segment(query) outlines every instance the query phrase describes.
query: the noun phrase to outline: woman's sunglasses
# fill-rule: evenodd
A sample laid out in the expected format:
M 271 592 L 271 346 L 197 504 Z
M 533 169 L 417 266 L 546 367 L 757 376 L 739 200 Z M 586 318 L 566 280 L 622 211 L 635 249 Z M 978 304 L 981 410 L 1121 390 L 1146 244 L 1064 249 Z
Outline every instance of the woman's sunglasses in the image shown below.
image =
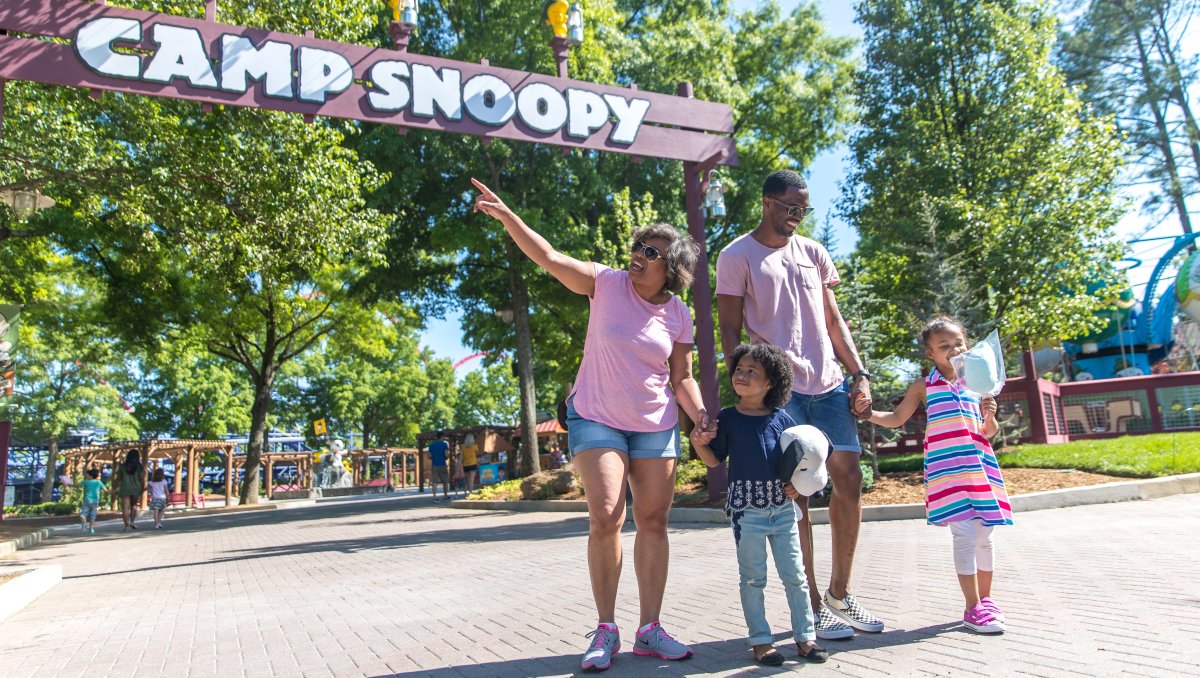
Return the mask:
M 795 205 L 790 205 L 770 196 L 764 196 L 769 199 L 785 207 L 790 218 L 795 218 L 799 216 L 801 223 L 814 212 L 815 208 L 810 206 L 806 207 Z
M 660 258 L 663 254 L 655 247 L 647 245 L 640 241 L 633 243 L 632 252 L 635 253 L 641 252 L 648 261 L 652 262 Z

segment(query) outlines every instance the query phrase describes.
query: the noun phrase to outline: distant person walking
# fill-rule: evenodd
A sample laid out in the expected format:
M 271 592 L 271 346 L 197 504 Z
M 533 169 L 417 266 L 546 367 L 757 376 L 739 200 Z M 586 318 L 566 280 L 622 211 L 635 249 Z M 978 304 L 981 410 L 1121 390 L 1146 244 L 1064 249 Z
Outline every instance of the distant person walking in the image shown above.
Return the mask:
M 621 644 L 614 609 L 622 563 L 621 531 L 626 515 L 626 486 L 632 491 L 636 534 L 633 560 L 639 589 L 640 627 L 635 636 L 634 653 L 672 660 L 690 658 L 693 650 L 668 634 L 659 621 L 668 572 L 669 547 L 666 525 L 673 498 L 676 463 L 679 452 L 677 404 L 704 430 L 711 424 L 692 373 L 693 325 L 690 311 L 677 295 L 690 285 L 699 247 L 670 224 L 655 224 L 635 230 L 627 270 L 616 270 L 595 262 L 580 261 L 558 251 L 522 221 L 497 195 L 475 179 L 471 180 L 480 192 L 474 208 L 498 220 L 522 252 L 573 292 L 589 297 L 590 315 L 582 362 L 566 408 L 574 463 L 583 483 L 589 511 L 588 565 L 598 622 L 580 666 L 585 670 L 606 670 Z
M 117 490 L 121 506 L 122 516 L 124 523 L 124 530 L 137 529 L 135 522 L 137 513 L 137 505 L 138 499 L 144 490 L 143 479 L 143 465 L 138 451 L 130 450 L 122 464 L 118 465 L 116 470 Z
M 437 487 L 439 483 L 443 485 L 444 497 L 445 501 L 449 501 L 449 490 L 450 478 L 447 464 L 448 460 L 449 444 L 444 439 L 444 431 L 438 431 L 436 439 L 428 445 L 431 463 L 431 476 L 430 480 L 434 504 L 442 501 L 437 498 Z
M 153 514 L 156 529 L 161 529 L 167 501 L 167 481 L 165 480 L 163 468 L 155 468 L 151 481 L 147 484 L 147 488 L 150 495 L 150 508 Z
M 105 484 L 99 479 L 99 470 L 91 468 L 86 471 L 87 479 L 82 482 L 83 498 L 80 512 L 81 530 L 93 534 L 95 533 L 94 525 L 99 507 L 101 492 Z
M 870 420 L 877 425 L 898 428 L 908 421 L 919 406 L 924 405 L 927 415 L 924 444 L 924 475 L 928 524 L 949 527 L 952 536 L 954 563 L 965 602 L 963 624 L 976 632 L 987 634 L 1001 633 L 1006 629 L 1003 613 L 991 597 L 994 568 L 993 527 L 1013 524 L 1011 507 L 999 465 L 988 439 L 997 433 L 996 400 L 990 396 L 980 397 L 959 385 L 951 359 L 968 350 L 965 329 L 957 320 L 941 317 L 930 322 L 921 330 L 920 341 L 934 366 L 926 378 L 914 380 L 894 412 L 871 411 Z
M 469 495 L 473 491 L 477 477 L 478 467 L 478 455 L 479 447 L 476 441 L 474 434 L 468 433 L 464 438 L 461 448 L 463 470 L 465 475 L 466 486 L 466 490 Z

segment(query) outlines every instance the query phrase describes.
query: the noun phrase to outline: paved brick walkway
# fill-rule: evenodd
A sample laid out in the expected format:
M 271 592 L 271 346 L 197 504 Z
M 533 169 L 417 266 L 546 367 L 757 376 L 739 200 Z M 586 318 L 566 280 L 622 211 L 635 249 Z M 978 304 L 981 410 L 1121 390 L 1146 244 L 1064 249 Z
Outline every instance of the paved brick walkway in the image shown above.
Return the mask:
M 548 676 L 573 674 L 593 617 L 584 561 L 586 520 L 573 514 L 499 514 L 434 508 L 427 496 L 177 520 L 167 530 L 58 539 L 0 562 L 59 563 L 65 581 L 0 627 L 0 675 L 17 676 L 459 676 Z M 864 524 L 853 590 L 889 625 L 883 634 L 827 643 L 834 655 L 823 668 L 790 662 L 780 669 L 757 668 L 744 645 L 731 534 L 725 526 L 672 528 L 672 564 L 664 622 L 678 637 L 694 644 L 696 658 L 668 664 L 622 652 L 608 675 L 763 675 L 785 671 L 850 675 L 1200 675 L 1200 579 L 1195 571 L 1200 544 L 1200 494 L 1147 502 L 1072 508 L 1019 515 L 1019 526 L 999 530 L 996 593 L 1009 618 L 1010 632 L 1002 637 L 976 637 L 957 627 L 960 605 L 946 531 L 909 521 Z M 636 590 L 629 556 L 617 611 L 628 644 L 637 619 Z M 768 590 L 769 612 L 782 646 L 787 615 L 781 587 L 775 582 Z M 819 572 L 828 576 L 828 527 L 817 527 Z

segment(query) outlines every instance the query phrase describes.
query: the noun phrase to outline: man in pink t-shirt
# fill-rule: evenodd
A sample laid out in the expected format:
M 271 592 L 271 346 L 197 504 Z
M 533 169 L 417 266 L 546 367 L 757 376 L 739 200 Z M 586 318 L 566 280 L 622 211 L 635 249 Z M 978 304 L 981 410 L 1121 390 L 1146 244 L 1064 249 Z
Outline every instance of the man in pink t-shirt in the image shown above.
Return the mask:
M 860 358 L 851 334 L 838 308 L 833 290 L 840 280 L 829 253 L 818 243 L 794 232 L 812 211 L 806 182 L 796 173 L 785 169 L 771 174 L 764 183 L 762 194 L 763 217 L 757 229 L 734 240 L 719 255 L 717 263 L 717 293 L 719 322 L 724 354 L 728 357 L 742 340 L 743 327 L 753 343 L 771 343 L 783 349 L 793 366 L 793 394 L 784 408 L 797 424 L 810 424 L 824 431 L 833 446 L 826 465 L 835 486 L 829 510 L 832 533 L 833 564 L 830 585 L 823 598 L 817 588 L 814 567 L 812 529 L 805 496 L 797 499 L 802 509 L 799 531 L 819 639 L 849 638 L 855 630 L 882 632 L 883 622 L 866 611 L 847 590 L 861 521 L 861 471 L 859 465 L 860 445 L 854 416 L 868 416 L 871 410 L 870 377 Z M 842 367 L 851 374 L 852 386 L 848 389 Z

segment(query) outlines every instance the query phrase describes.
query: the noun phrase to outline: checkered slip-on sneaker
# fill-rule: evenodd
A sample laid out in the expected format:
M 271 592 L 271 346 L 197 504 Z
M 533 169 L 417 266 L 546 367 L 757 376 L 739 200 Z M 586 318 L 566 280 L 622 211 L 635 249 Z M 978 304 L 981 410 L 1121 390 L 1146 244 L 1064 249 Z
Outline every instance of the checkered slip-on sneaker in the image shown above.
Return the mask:
M 817 638 L 823 640 L 835 640 L 851 638 L 854 634 L 854 630 L 849 626 L 841 621 L 829 611 L 828 606 L 822 606 L 816 615 L 815 622 L 815 626 Z
M 823 599 L 824 607 L 829 609 L 833 614 L 852 627 L 861 631 L 875 633 L 882 632 L 884 628 L 884 622 L 873 615 L 860 605 L 852 595 L 848 594 L 842 599 L 836 599 L 827 589 Z
M 612 656 L 620 651 L 620 641 L 619 632 L 616 626 L 609 627 L 602 625 L 584 636 L 593 639 L 581 662 L 581 668 L 585 671 L 602 671 L 608 669 L 611 664 Z

